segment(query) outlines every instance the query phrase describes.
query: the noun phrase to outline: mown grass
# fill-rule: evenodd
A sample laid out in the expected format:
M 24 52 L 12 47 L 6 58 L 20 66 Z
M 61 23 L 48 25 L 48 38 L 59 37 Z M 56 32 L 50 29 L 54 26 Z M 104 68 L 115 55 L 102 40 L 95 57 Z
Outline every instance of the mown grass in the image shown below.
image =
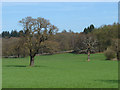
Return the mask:
M 50 55 L 44 56 L 36 56 L 35 59 L 35 66 L 33 67 L 29 67 L 29 57 L 23 58 L 3 58 L 3 82 L 2 84 L 3 88 L 117 88 L 118 86 L 118 62 L 116 61 L 111 61 L 105 60 L 105 58 L 103 54 L 92 54 L 91 57 L 91 61 L 89 62 L 85 61 L 87 60 L 87 55 L 81 54 L 80 55 L 67 53 L 65 54 Z

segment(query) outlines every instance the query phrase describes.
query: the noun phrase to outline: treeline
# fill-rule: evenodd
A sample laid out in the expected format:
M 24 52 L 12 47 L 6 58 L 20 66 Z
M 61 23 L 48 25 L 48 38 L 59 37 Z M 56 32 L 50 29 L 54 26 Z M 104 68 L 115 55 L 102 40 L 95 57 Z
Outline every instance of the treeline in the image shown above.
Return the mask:
M 5 38 L 16 37 L 20 37 L 21 35 L 25 35 L 25 32 L 22 30 L 19 31 L 15 30 L 10 31 L 12 32 L 7 31 L 3 31 L 2 33 L 2 37 Z M 92 23 L 91 25 L 86 28 L 85 28 L 83 32 L 86 34 L 87 34 L 93 31 L 95 27 L 94 26 Z M 64 33 L 68 31 L 64 30 L 61 32 Z M 73 32 L 74 33 L 73 31 L 69 30 L 69 32 Z
M 7 31 L 3 31 L 2 33 L 2 37 L 5 38 L 16 37 L 20 37 L 21 34 L 25 34 L 23 32 L 23 30 L 19 31 L 19 32 L 16 30 L 12 30 L 11 32 Z
M 115 47 L 114 43 L 116 42 L 114 41 L 118 41 L 118 25 L 119 24 L 115 23 L 111 25 L 104 25 L 98 28 L 95 28 L 93 24 L 89 26 L 90 27 L 84 29 L 83 32 L 77 33 L 76 33 L 71 30 L 68 31 L 64 30 L 62 32 L 58 32 L 50 37 L 48 40 L 42 43 L 38 54 L 47 53 L 53 54 L 57 52 L 63 51 L 74 50 L 74 53 L 88 53 L 88 49 L 90 52 L 90 53 L 103 52 L 107 50 L 108 48 L 113 47 L 113 48 Z M 23 57 L 28 56 L 29 52 L 27 48 L 23 45 L 24 39 L 23 41 L 22 37 L 27 34 L 26 33 L 26 32 L 22 30 L 18 32 L 17 31 L 13 31 L 10 33 L 6 31 L 4 32 L 2 32 L 3 42 L 3 56 L 12 56 Z M 114 50 L 116 54 L 120 51 L 117 49 L 118 50 Z
M 72 31 L 71 30 L 67 32 L 66 30 L 61 31 L 63 32 L 57 33 L 56 34 L 51 36 L 52 37 L 49 37 L 47 41 L 41 43 L 41 46 L 38 54 L 48 53 L 51 54 L 58 52 L 63 51 L 73 50 L 75 47 L 75 43 L 76 45 L 77 38 L 79 34 L 80 33 L 75 33 Z M 20 32 L 20 36 L 18 37 L 9 37 L 11 38 L 6 37 L 2 39 L 3 43 L 2 42 L 3 46 L 2 44 L 3 48 L 3 56 L 6 57 L 10 56 L 23 57 L 28 56 L 29 52 L 29 50 L 25 47 L 23 43 L 25 42 L 23 38 L 26 34 L 26 31 L 21 32 L 23 33 Z

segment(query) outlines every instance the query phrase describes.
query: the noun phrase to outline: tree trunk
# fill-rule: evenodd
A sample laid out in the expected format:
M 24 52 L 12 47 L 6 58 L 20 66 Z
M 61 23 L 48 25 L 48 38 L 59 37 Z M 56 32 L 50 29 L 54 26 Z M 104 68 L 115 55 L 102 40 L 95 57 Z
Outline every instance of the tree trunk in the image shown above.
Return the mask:
M 18 55 L 18 59 L 20 57 L 19 53 Z
M 34 66 L 34 57 L 32 56 L 30 56 L 30 66 Z
M 120 54 L 118 50 L 117 55 L 117 60 L 120 61 Z
M 90 52 L 88 50 L 88 61 L 90 61 Z

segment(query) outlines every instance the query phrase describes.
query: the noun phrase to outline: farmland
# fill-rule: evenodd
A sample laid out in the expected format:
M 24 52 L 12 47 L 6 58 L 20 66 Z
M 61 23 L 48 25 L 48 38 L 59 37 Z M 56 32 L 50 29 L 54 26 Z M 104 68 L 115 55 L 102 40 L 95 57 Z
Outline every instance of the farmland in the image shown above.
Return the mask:
M 85 54 L 76 54 L 66 53 L 64 54 L 49 55 L 37 56 L 35 58 L 35 63 L 34 67 L 30 67 L 29 64 L 29 57 L 23 58 L 3 58 L 2 62 L 3 64 L 3 80 L 2 84 L 3 88 L 117 88 L 118 86 L 118 63 L 117 61 L 113 61 L 105 60 L 105 58 L 104 54 L 101 53 L 97 54 L 91 54 L 91 61 L 89 62 L 87 62 L 87 55 Z

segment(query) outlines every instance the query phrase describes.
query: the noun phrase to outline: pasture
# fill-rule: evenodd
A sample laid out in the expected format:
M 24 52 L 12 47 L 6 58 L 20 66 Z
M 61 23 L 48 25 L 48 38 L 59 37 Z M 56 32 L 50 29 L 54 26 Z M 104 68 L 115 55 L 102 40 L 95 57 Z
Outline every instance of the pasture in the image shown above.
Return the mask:
M 48 55 L 40 56 L 36 56 L 35 59 L 35 66 L 33 67 L 29 67 L 29 57 L 23 58 L 3 58 L 2 61 L 3 66 L 2 67 L 3 71 L 2 75 L 3 79 L 2 84 L 3 88 L 117 88 L 118 86 L 118 62 L 116 61 L 111 61 L 105 60 L 105 58 L 104 54 L 100 53 L 101 54 L 91 54 L 91 61 L 89 62 L 87 62 L 87 55 L 83 54 L 75 54 L 68 53 L 64 54 Z

